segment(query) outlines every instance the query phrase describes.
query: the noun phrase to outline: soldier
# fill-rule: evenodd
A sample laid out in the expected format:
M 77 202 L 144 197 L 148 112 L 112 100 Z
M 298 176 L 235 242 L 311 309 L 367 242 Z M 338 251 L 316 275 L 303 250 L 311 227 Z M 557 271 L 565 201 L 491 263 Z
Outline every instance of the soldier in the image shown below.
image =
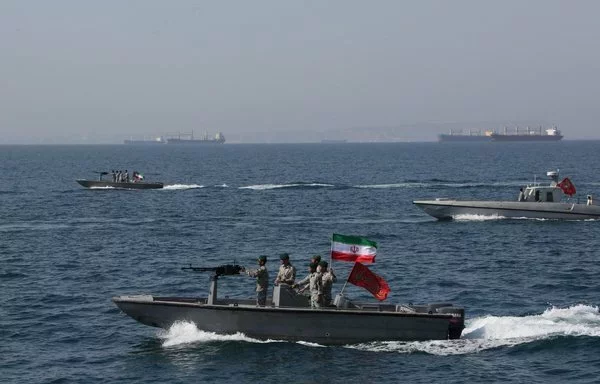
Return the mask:
M 289 261 L 289 253 L 284 253 L 280 255 L 281 265 L 278 273 L 274 283 L 276 285 L 280 284 L 284 284 L 293 285 L 295 280 L 296 274 L 296 269 Z
M 317 269 L 317 264 L 311 264 L 311 270 L 313 271 L 310 276 L 309 284 L 311 308 L 315 309 L 321 307 L 323 297 L 322 280 L 322 275 Z
M 322 278 L 323 300 L 323 306 L 330 306 L 332 302 L 332 284 L 336 282 L 337 278 L 334 273 L 332 269 L 328 269 L 328 263 L 325 261 L 321 261 L 317 270 L 322 273 Z
M 321 256 L 319 255 L 313 255 L 311 259 L 311 263 L 317 264 L 317 265 L 319 264 L 321 260 Z
M 259 269 L 246 271 L 247 276 L 256 277 L 256 288 L 257 302 L 257 306 L 265 306 L 267 297 L 268 285 L 268 272 L 266 266 L 267 257 L 263 255 L 258 258 Z
M 292 288 L 299 288 L 299 293 L 301 293 L 309 287 L 310 278 L 312 273 L 316 271 L 316 266 L 314 271 L 312 268 L 312 266 L 317 264 L 313 263 L 309 264 L 308 272 L 307 276 L 292 285 Z

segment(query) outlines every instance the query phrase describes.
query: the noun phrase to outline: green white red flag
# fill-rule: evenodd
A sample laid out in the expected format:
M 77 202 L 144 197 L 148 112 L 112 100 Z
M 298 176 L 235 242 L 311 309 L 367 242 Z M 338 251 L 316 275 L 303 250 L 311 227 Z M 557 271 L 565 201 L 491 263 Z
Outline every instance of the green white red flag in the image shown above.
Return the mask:
M 338 260 L 352 262 L 366 262 L 370 263 L 374 262 L 377 250 L 377 243 L 361 237 L 355 236 L 349 236 L 337 234 L 333 234 L 331 250 L 331 256 L 332 260 Z
M 348 282 L 360 287 L 364 288 L 374 295 L 375 298 L 381 301 L 386 299 L 390 290 L 390 289 L 386 281 L 381 277 L 374 273 L 368 268 L 360 263 L 356 262 L 348 278 Z

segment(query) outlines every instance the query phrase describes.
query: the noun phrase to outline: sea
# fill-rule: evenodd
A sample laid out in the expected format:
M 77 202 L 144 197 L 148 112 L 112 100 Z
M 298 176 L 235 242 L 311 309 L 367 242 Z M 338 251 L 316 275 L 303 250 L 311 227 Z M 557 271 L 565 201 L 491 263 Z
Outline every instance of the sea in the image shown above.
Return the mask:
M 546 172 L 554 170 L 571 179 L 582 202 L 591 193 L 600 204 L 600 141 L 564 141 L 553 143 L 352 143 L 330 144 L 238 144 L 183 146 L 106 145 L 0 146 L 0 382 L 5 383 L 418 383 L 600 383 L 600 221 L 565 221 L 466 216 L 439 222 L 413 205 L 412 200 L 438 198 L 516 200 L 520 186 L 547 181 Z M 219 335 L 197 329 L 193 324 L 181 322 L 166 330 L 141 325 L 121 312 L 110 300 L 115 295 L 138 294 L 206 296 L 210 275 L 182 270 L 187 265 L 209 267 L 232 262 L 253 268 L 259 255 L 268 255 L 268 270 L 274 280 L 281 252 L 288 252 L 302 277 L 313 254 L 329 257 L 332 233 L 362 236 L 379 244 L 376 262 L 368 266 L 390 284 L 389 303 L 451 302 L 466 308 L 466 327 L 460 340 L 412 342 L 385 341 L 343 346 L 255 339 L 243 334 Z M 98 178 L 97 172 L 114 170 L 142 172 L 147 181 L 161 181 L 168 185 L 160 190 L 85 189 L 76 183 L 77 178 Z M 253 280 L 243 275 L 220 278 L 219 294 L 242 298 L 255 298 Z M 333 293 L 340 291 L 352 265 L 334 261 L 333 266 L 339 279 Z M 357 300 L 375 300 L 366 290 L 348 284 L 344 293 Z

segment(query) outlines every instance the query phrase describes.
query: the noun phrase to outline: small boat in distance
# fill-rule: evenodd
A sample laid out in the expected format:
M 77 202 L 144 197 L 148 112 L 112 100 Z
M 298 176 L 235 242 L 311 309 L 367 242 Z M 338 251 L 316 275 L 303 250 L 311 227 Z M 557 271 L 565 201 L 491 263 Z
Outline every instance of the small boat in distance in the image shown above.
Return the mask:
M 164 187 L 163 182 L 147 182 L 138 180 L 128 181 L 120 181 L 120 182 L 108 180 L 103 180 L 103 176 L 109 174 L 109 172 L 96 172 L 100 175 L 98 180 L 81 179 L 77 179 L 76 182 L 86 188 L 94 189 L 104 189 L 108 188 L 121 189 L 159 189 Z
M 237 264 L 208 268 L 196 267 L 182 268 L 203 272 L 213 272 L 208 297 L 165 297 L 146 295 L 116 296 L 111 299 L 122 311 L 134 319 L 146 325 L 167 329 L 177 321 L 193 322 L 199 330 L 224 334 L 234 334 L 240 332 L 251 338 L 312 342 L 324 345 L 349 344 L 376 341 L 415 341 L 459 339 L 464 327 L 464 309 L 448 303 L 417 305 L 401 305 L 355 302 L 340 294 L 336 295 L 333 306 L 324 306 L 318 309 L 311 309 L 308 298 L 298 293 L 290 285 L 280 284 L 274 287 L 272 297 L 268 298 L 266 306 L 257 306 L 255 300 L 217 297 L 217 281 L 220 276 L 238 275 L 245 269 Z
M 575 187 L 567 177 L 558 183 L 559 170 L 547 172 L 547 176 L 553 179 L 549 185 L 541 185 L 535 182 L 521 189 L 517 201 L 486 201 L 474 200 L 468 201 L 440 198 L 433 200 L 417 200 L 412 202 L 428 214 L 440 220 L 449 220 L 461 215 L 474 215 L 513 218 L 558 219 L 573 220 L 600 219 L 600 206 L 594 205 L 592 195 L 587 195 L 585 203 L 581 203 L 577 200 L 571 200 L 576 191 Z M 569 199 L 563 200 L 563 195 L 568 195 Z

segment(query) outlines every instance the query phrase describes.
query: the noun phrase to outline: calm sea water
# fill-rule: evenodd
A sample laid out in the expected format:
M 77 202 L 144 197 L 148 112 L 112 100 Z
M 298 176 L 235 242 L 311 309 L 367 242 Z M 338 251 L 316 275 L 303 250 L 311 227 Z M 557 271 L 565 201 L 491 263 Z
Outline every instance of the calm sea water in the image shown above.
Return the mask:
M 430 143 L 311 145 L 235 145 L 184 147 L 162 146 L 0 146 L 0 357 L 1 382 L 79 383 L 102 382 L 168 383 L 203 382 L 463 382 L 598 382 L 600 375 L 600 222 L 490 219 L 468 216 L 452 222 L 437 222 L 411 204 L 414 199 L 445 197 L 484 199 L 515 199 L 521 185 L 545 179 L 545 171 L 558 169 L 573 181 L 581 197 L 591 192 L 600 202 L 600 142 L 523 143 L 446 144 Z M 121 313 L 109 299 L 118 294 L 206 295 L 209 276 L 180 271 L 188 263 L 208 266 L 233 262 L 253 266 L 258 254 L 269 254 L 268 268 L 274 276 L 279 252 L 290 252 L 294 264 L 303 272 L 311 254 L 327 254 L 333 232 L 364 236 L 379 243 L 378 262 L 371 267 L 392 286 L 389 302 L 452 302 L 466 306 L 468 323 L 462 340 L 408 343 L 388 342 L 341 347 L 325 347 L 311 344 L 253 340 L 243 335 L 221 336 L 197 330 L 193 325 L 182 323 L 164 331 L 142 325 Z M 148 191 L 84 190 L 74 179 L 95 177 L 93 171 L 124 169 L 142 171 L 148 180 L 166 181 L 168 188 Z M 239 297 L 253 297 L 253 280 L 241 276 L 221 279 L 220 292 Z M 369 294 L 350 286 L 348 295 L 369 300 Z M 334 263 L 339 276 L 347 276 L 350 264 Z

